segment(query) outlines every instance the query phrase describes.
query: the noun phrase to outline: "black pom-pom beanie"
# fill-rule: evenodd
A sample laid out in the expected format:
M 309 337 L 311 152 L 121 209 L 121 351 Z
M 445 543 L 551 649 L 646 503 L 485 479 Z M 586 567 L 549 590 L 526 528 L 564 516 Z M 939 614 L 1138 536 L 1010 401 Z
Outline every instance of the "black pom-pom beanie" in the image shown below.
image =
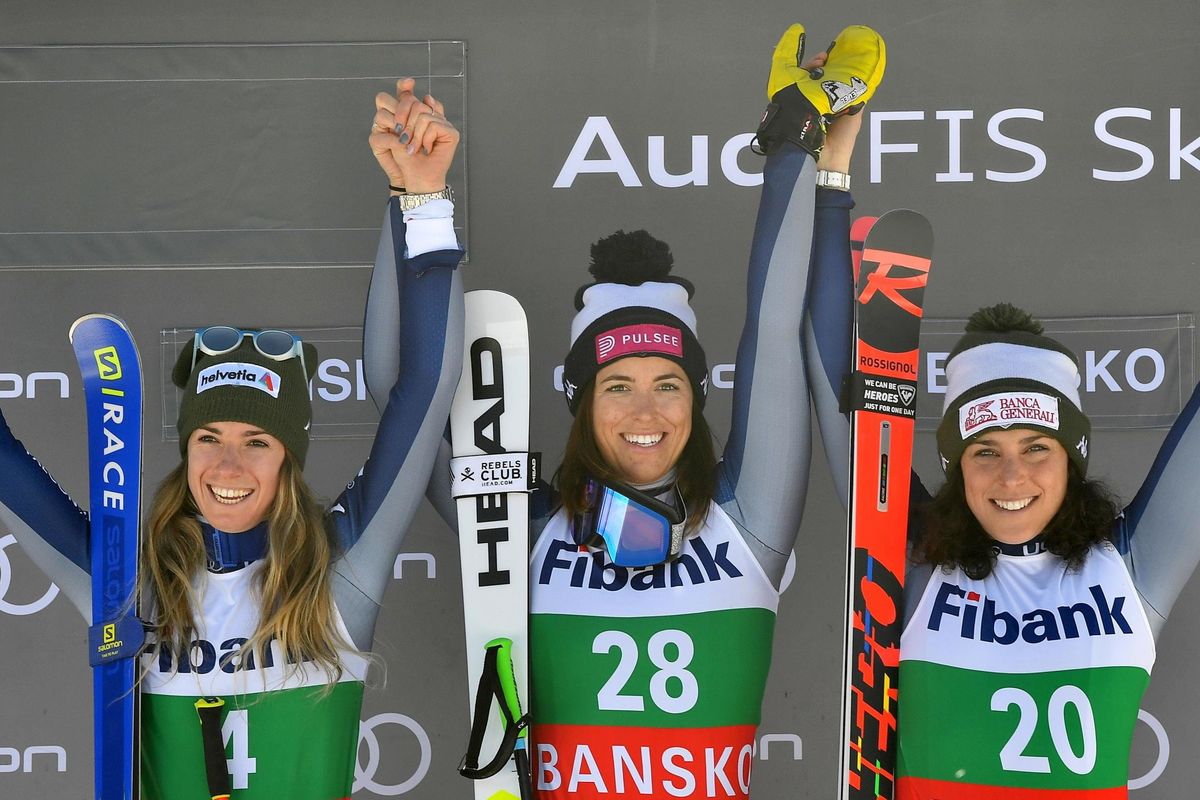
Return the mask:
M 571 346 L 564 362 L 563 385 L 570 412 L 575 414 L 582 396 L 580 392 L 604 365 L 629 356 L 658 356 L 680 364 L 692 385 L 694 396 L 702 408 L 708 387 L 706 358 L 697 338 L 696 317 L 689 303 L 694 288 L 688 281 L 668 275 L 674 262 L 668 246 L 643 230 L 627 233 L 621 230 L 593 244 L 590 270 L 596 282 L 581 287 L 575 298 L 577 313 L 571 325 Z
M 1053 338 L 1044 335 L 1041 324 L 1024 311 L 1004 302 L 978 311 L 968 321 L 965 332 L 948 357 L 945 369 L 947 387 L 942 420 L 936 434 L 943 469 L 951 475 L 970 441 L 990 429 L 1027 428 L 1043 432 L 1057 439 L 1082 473 L 1086 475 L 1090 445 L 1091 425 L 1080 404 L 1078 363 L 1070 350 Z

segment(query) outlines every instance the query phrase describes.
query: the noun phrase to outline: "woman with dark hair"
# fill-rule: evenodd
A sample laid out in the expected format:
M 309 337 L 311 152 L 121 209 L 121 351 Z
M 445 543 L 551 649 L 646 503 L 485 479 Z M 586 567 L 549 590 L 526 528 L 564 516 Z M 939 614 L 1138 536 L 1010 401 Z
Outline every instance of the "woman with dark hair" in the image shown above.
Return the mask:
M 1155 656 L 1155 638 L 1200 557 L 1200 495 L 1191 485 L 1200 462 L 1200 429 L 1193 426 L 1200 395 L 1195 393 L 1173 428 L 1137 498 L 1121 514 L 1105 486 L 1087 477 L 1091 445 L 1090 423 L 1080 406 L 1076 358 L 1026 313 L 1005 303 L 973 314 L 946 364 L 947 393 L 937 443 L 947 480 L 936 496 L 924 502 L 911 528 L 912 558 L 906 579 L 900 674 L 898 797 L 948 800 L 987 797 L 1125 797 L 1132 733 Z
M 730 436 L 718 462 L 703 414 L 709 372 L 690 304 L 691 284 L 668 273 L 673 263 L 666 246 L 643 232 L 614 234 L 592 246 L 592 282 L 578 291 L 562 385 L 574 419 L 557 482 L 557 508 L 539 533 L 531 561 L 531 671 L 535 784 L 542 799 L 632 793 L 681 797 L 749 797 L 754 743 L 770 660 L 780 586 L 801 520 L 809 459 L 809 403 L 815 397 L 819 414 L 837 416 L 836 391 L 820 368 L 819 331 L 809 316 L 809 263 L 843 252 L 849 225 L 848 168 L 862 108 L 883 76 L 885 53 L 879 34 L 862 26 L 848 27 L 814 61 L 803 65 L 804 28 L 795 24 L 777 44 L 767 90 L 771 103 L 757 139 L 766 156 L 764 183 L 749 261 L 746 320 L 739 345 Z M 811 337 L 803 345 L 796 334 L 807 329 Z
M 699 343 L 690 282 L 672 275 L 673 258 L 667 246 L 644 231 L 616 233 L 592 245 L 592 282 L 578 291 L 562 383 L 573 421 L 554 492 L 539 492 L 531 568 L 530 653 L 533 782 L 540 799 L 609 796 L 748 797 L 756 727 L 760 719 L 781 582 L 799 528 L 809 464 L 809 404 L 815 397 L 819 414 L 837 416 L 837 389 L 820 365 L 820 331 L 835 330 L 808 318 L 809 263 L 844 252 L 849 226 L 848 168 L 863 109 L 882 77 L 886 52 L 878 34 L 860 25 L 844 29 L 825 53 L 803 65 L 804 28 L 796 24 L 779 40 L 769 80 L 770 112 L 757 137 L 766 158 L 762 196 L 749 261 L 746 318 L 738 350 L 731 433 L 719 462 L 702 412 L 709 383 L 707 359 Z M 796 333 L 810 329 L 803 347 Z
M 180 464 L 161 482 L 148 512 L 140 555 L 140 611 L 149 631 L 141 662 L 141 797 L 156 800 L 207 797 L 206 764 L 195 704 L 198 698 L 222 698 L 225 749 L 212 767 L 229 770 L 234 799 L 332 800 L 349 797 L 354 782 L 361 706 L 374 625 L 396 552 L 424 491 L 460 370 L 462 351 L 461 251 L 455 240 L 445 178 L 460 138 L 435 99 L 416 100 L 406 79 L 395 95 L 379 94 L 370 144 L 395 188 L 384 218 L 385 243 L 378 253 L 375 273 L 388 273 L 393 300 L 368 307 L 367 327 L 396 331 L 389 347 L 404 351 L 367 465 L 329 508 L 321 509 L 303 479 L 311 419 L 309 383 L 318 365 L 316 349 L 288 332 L 218 326 L 199 329 L 179 354 L 171 378 L 182 392 L 178 421 Z M 0 519 L 86 618 L 90 618 L 89 520 L 16 439 L 0 416 Z

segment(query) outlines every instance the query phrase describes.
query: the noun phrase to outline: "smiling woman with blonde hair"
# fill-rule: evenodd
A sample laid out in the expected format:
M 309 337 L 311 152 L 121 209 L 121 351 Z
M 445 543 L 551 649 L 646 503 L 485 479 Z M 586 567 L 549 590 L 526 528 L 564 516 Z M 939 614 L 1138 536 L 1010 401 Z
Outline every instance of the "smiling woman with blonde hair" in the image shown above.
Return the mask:
M 453 231 L 453 206 L 444 180 L 460 138 L 434 97 L 417 100 L 409 78 L 393 94 L 378 94 L 370 142 L 394 188 L 387 207 L 372 287 L 391 294 L 390 302 L 368 303 L 366 329 L 392 332 L 388 342 L 372 336 L 363 361 L 382 359 L 398 365 L 368 461 L 327 510 L 320 507 L 302 478 L 312 421 L 309 383 L 318 366 L 317 351 L 290 332 L 221 325 L 199 329 L 178 355 L 171 377 L 182 393 L 177 423 L 181 462 L 160 484 L 148 514 L 140 556 L 140 609 L 149 632 L 140 675 L 141 796 L 147 800 L 185 800 L 208 795 L 206 774 L 229 778 L 234 800 L 342 800 L 353 789 L 364 685 L 374 626 L 397 551 L 427 484 L 462 363 L 462 284 L 456 268 L 462 255 Z M 0 519 L 87 618 L 90 590 L 88 517 L 56 486 L 0 419 Z M 196 710 L 198 698 L 223 701 L 223 745 L 206 754 Z

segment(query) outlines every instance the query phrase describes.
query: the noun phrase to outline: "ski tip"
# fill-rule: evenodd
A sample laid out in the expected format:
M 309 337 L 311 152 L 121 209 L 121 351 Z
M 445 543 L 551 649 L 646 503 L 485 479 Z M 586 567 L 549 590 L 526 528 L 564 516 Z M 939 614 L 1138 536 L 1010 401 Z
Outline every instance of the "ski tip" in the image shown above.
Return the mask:
M 496 304 L 519 304 L 519 301 L 512 295 L 498 290 L 486 289 L 479 289 L 466 292 L 464 296 L 467 298 L 474 298 L 476 302 L 484 302 Z
M 862 252 L 870 230 L 879 219 L 875 216 L 865 216 L 857 218 L 851 223 L 850 232 L 850 243 L 853 283 L 857 285 L 861 269 Z
M 920 212 L 912 209 L 903 208 L 889 211 L 877 219 L 876 222 L 886 219 L 893 220 L 900 220 L 910 225 L 923 225 L 931 230 L 933 229 L 927 217 Z
M 94 313 L 84 315 L 75 320 L 70 327 L 68 334 L 69 341 L 74 342 L 77 328 L 91 320 L 96 319 L 100 319 L 110 321 L 128 331 L 128 326 L 119 318 L 114 315 L 106 313 Z
M 856 244 L 860 247 L 870 229 L 876 222 L 879 218 L 876 216 L 865 216 L 854 219 L 851 224 L 850 232 L 852 243 Z
M 526 323 L 526 315 L 523 307 L 515 296 L 496 290 L 483 289 L 465 292 L 464 300 L 468 315 L 481 315 L 491 318 L 500 318 L 519 319 L 522 323 Z
M 904 231 L 900 238 L 910 247 L 916 247 L 928 257 L 932 256 L 935 239 L 932 225 L 927 217 L 920 212 L 910 209 L 896 209 L 887 212 L 878 218 L 867 235 L 866 246 L 876 246 L 885 243 L 881 241 L 873 242 L 872 237 L 877 236 L 882 240 L 891 241 L 897 232 Z M 889 249 L 895 246 L 894 242 L 884 248 Z

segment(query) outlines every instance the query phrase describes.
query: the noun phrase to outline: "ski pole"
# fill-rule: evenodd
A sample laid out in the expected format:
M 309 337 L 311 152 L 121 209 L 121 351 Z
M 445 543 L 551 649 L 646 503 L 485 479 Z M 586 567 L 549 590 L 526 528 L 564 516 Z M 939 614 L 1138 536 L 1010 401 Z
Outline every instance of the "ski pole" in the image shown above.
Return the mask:
M 224 705 L 223 699 L 216 697 L 205 697 L 197 700 L 194 705 L 199 716 L 208 789 L 211 800 L 230 800 L 231 786 L 225 756 L 225 749 L 221 729 L 221 711 Z
M 477 688 L 473 721 L 467 751 L 459 765 L 459 773 L 472 780 L 481 780 L 497 774 L 511 758 L 515 760 L 522 800 L 532 800 L 529 759 L 527 746 L 528 716 L 522 714 L 513 669 L 511 654 L 512 640 L 507 638 L 497 638 L 487 643 L 483 671 Z M 479 766 L 479 756 L 493 699 L 497 701 L 504 730 L 503 739 L 494 757 L 485 765 Z

